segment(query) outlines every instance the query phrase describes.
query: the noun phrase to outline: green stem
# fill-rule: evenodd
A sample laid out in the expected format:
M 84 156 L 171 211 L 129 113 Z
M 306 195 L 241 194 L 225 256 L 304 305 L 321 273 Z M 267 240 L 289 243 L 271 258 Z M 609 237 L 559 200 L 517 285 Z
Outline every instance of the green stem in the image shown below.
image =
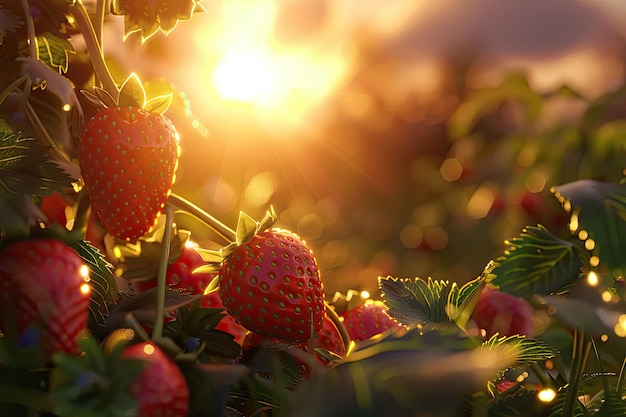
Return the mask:
M 551 388 L 553 384 L 551 380 L 547 377 L 542 368 L 536 363 L 532 363 L 530 366 L 531 369 L 535 374 L 540 381 L 543 387 L 546 388 Z
M 100 46 L 101 46 L 100 51 L 101 54 L 104 58 L 103 36 L 104 22 L 104 18 L 107 5 L 108 1 L 106 0 L 97 0 L 96 5 L 96 17 L 94 23 L 94 28 L 95 36 Z
M 96 75 L 102 85 L 103 89 L 111 95 L 115 100 L 119 95 L 119 90 L 114 80 L 104 59 L 103 51 L 97 37 L 95 30 L 87 12 L 81 0 L 77 0 L 73 6 L 76 12 L 75 17 L 84 37 L 88 53 Z
M 232 229 L 199 207 L 182 197 L 173 193 L 168 197 L 168 204 L 170 204 L 178 209 L 176 212 L 184 212 L 196 218 L 225 240 L 228 244 L 236 241 L 236 232 Z
M 30 11 L 30 7 L 27 0 L 21 0 L 21 3 L 24 10 L 25 16 L 25 22 L 27 30 L 29 45 L 29 53 L 30 57 L 34 59 L 38 59 L 38 53 L 36 40 L 36 36 L 34 24 Z
M 579 388 L 582 378 L 583 372 L 585 368 L 589 354 L 592 348 L 592 343 L 589 341 L 586 342 L 586 337 L 584 332 L 574 328 L 574 337 L 573 356 L 570 377 L 564 402 L 562 413 L 562 417 L 573 417 L 575 414 L 576 404 L 578 401 L 578 394 Z
M 626 357 L 623 361 L 620 371 L 617 384 L 616 391 L 618 396 L 620 397 L 623 395 L 626 377 Z
M 0 94 L 0 103 L 1 105 L 4 101 L 17 87 L 26 82 L 29 82 L 29 77 L 26 75 L 24 75 L 15 80 L 6 88 Z
M 346 354 L 347 354 L 349 349 L 351 345 L 351 338 L 345 326 L 339 316 L 334 309 L 326 302 L 326 313 L 329 319 L 334 323 L 338 330 L 340 334 L 342 341 L 344 345 Z
M 171 234 L 172 235 L 174 216 L 173 208 L 167 203 L 165 209 L 166 222 L 162 242 L 160 263 L 157 278 L 157 303 L 155 323 L 152 334 L 152 340 L 155 341 L 161 339 L 163 330 L 163 325 L 165 310 L 165 303 L 166 279 L 167 269 L 169 261 Z

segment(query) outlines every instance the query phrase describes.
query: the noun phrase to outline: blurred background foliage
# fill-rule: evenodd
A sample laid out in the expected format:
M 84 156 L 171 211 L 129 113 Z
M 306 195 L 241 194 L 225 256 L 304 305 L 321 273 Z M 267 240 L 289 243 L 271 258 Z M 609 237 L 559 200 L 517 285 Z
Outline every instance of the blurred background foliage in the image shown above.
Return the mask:
M 133 36 L 118 44 L 123 22 L 110 17 L 106 25 L 105 51 L 111 62 L 126 71 L 136 71 L 155 88 L 166 81 L 179 92 L 169 113 L 181 134 L 182 155 L 175 190 L 233 226 L 240 209 L 260 219 L 271 204 L 277 210 L 279 226 L 298 232 L 310 245 L 319 262 L 328 295 L 351 288 L 376 293 L 378 275 L 448 279 L 464 283 L 480 274 L 487 262 L 503 253 L 505 239 L 516 236 L 524 226 L 542 224 L 555 233 L 566 232 L 567 218 L 549 188 L 581 178 L 616 182 L 622 177 L 626 152 L 626 91 L 624 85 L 624 3 L 617 1 L 499 1 L 495 0 L 390 2 L 309 0 L 203 1 L 204 10 L 167 36 L 159 33 L 141 45 Z M 176 223 L 192 230 L 192 239 L 207 247 L 215 246 L 214 237 L 190 219 L 180 218 Z M 80 62 L 74 62 L 71 71 L 81 72 Z

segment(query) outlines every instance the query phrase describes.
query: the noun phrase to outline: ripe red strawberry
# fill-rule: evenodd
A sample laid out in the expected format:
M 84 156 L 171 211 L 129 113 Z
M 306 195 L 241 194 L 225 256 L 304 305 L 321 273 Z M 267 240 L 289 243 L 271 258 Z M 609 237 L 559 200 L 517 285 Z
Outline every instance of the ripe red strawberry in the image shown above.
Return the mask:
M 177 260 L 168 266 L 166 276 L 166 284 L 173 289 L 178 289 L 193 294 L 203 294 L 206 288 L 216 275 L 213 273 L 199 272 L 194 274 L 193 271 L 205 263 L 199 253 L 191 247 L 185 247 Z M 243 343 L 247 330 L 236 322 L 235 318 L 229 314 L 225 314 L 215 328 L 224 331 L 234 336 L 234 340 L 239 344 Z M 204 296 L 200 302 L 200 306 L 206 308 L 224 308 L 217 292 L 215 291 Z M 133 287 L 138 291 L 143 292 L 157 285 L 155 279 L 147 281 L 139 281 L 133 282 Z
M 316 262 L 311 251 L 297 235 L 286 230 L 272 229 L 257 234 L 249 241 L 238 246 L 232 255 L 224 261 L 219 273 L 219 294 L 227 311 L 235 317 L 239 323 L 249 330 L 262 335 L 296 343 L 309 341 L 321 328 L 324 320 L 325 310 L 323 287 Z
M 473 313 L 473 317 L 478 328 L 484 330 L 486 337 L 490 337 L 497 333 L 501 336 L 505 336 L 522 335 L 530 337 L 534 336 L 534 330 L 533 311 L 532 307 L 525 299 L 516 297 L 491 288 L 485 288 L 481 293 L 478 299 L 477 304 Z
M 140 359 L 147 362 L 146 366 L 135 380 L 131 383 L 129 387 L 139 404 L 139 409 L 135 417 L 155 417 L 159 416 L 186 417 L 189 409 L 189 389 L 182 373 L 176 364 L 156 346 L 149 342 L 141 342 L 124 348 L 122 355 L 126 359 Z
M 364 302 L 340 315 L 351 339 L 359 341 L 366 340 L 372 337 L 380 334 L 387 330 L 395 328 L 401 328 L 404 326 L 389 316 L 386 312 L 384 303 L 380 300 L 366 299 Z
M 94 209 L 106 230 L 113 235 L 122 239 L 134 240 L 146 234 L 154 224 L 169 195 L 175 176 L 179 153 L 178 136 L 171 122 L 165 117 L 155 113 L 149 113 L 137 106 L 104 108 L 88 121 L 81 137 L 78 152 L 80 169 Z
M 40 239 L 38 240 L 23 240 L 8 246 L 0 252 L 0 299 L 3 307 L 11 307 L 19 319 L 18 330 L 22 331 L 31 326 L 40 327 L 40 342 L 46 354 L 61 352 L 72 354 L 78 353 L 78 337 L 87 327 L 90 288 L 87 283 L 86 266 L 77 253 L 60 241 L 53 239 Z M 0 314 L 8 311 L 0 307 Z M 0 325 L 4 322 L 0 316 Z

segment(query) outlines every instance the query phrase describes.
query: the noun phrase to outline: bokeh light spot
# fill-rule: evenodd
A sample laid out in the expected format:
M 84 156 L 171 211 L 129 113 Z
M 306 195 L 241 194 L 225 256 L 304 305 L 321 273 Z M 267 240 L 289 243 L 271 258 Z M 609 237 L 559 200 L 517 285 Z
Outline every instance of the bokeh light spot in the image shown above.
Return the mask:
M 463 167 L 460 162 L 457 158 L 446 158 L 443 162 L 440 168 L 440 172 L 443 178 L 447 181 L 452 182 L 458 180 L 461 176 L 463 172 Z

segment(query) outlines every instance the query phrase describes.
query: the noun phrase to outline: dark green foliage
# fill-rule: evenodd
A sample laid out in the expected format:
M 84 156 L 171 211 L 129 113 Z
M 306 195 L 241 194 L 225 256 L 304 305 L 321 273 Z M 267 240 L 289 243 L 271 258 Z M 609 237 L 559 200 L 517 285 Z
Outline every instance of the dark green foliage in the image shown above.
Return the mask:
M 494 277 L 490 283 L 499 287 L 500 291 L 508 293 L 516 296 L 529 298 L 536 294 L 546 295 L 556 292 L 570 285 L 577 279 L 582 263 L 580 259 L 581 251 L 576 245 L 559 238 L 553 234 L 541 225 L 535 227 L 527 226 L 518 237 L 506 242 L 510 247 L 504 255 L 496 260 L 497 264 L 493 271 Z

